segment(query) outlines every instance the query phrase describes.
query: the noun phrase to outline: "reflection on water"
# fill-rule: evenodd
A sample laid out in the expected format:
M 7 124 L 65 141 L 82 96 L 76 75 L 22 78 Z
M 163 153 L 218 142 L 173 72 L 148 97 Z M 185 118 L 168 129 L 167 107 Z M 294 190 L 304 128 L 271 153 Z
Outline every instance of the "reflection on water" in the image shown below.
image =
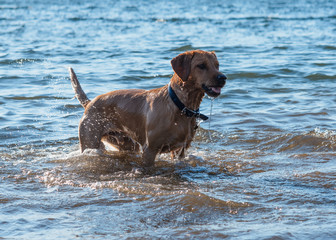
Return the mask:
M 0 232 L 0 238 L 55 239 L 91 238 L 106 239 L 162 239 L 192 238 L 197 239 L 333 239 L 335 235 L 336 174 L 335 85 L 335 31 L 336 15 L 333 1 L 272 1 L 236 1 L 231 3 L 208 1 L 176 2 L 130 1 L 102 1 L 70 3 L 64 0 L 52 3 L 41 1 L 28 2 L 6 1 L 0 3 Z M 130 153 L 107 152 L 100 154 L 94 151 L 79 152 L 77 129 L 83 110 L 74 97 L 66 67 L 75 68 L 84 89 L 91 99 L 99 94 L 116 89 L 131 88 L 151 89 L 167 84 L 172 74 L 170 59 L 181 52 L 200 48 L 216 52 L 220 63 L 220 70 L 229 77 L 221 96 L 214 100 L 205 97 L 201 106 L 201 112 L 211 116 L 211 122 L 201 122 L 192 146 L 184 160 L 172 160 L 169 155 L 159 155 L 155 167 L 146 171 L 141 168 L 141 160 L 138 155 Z

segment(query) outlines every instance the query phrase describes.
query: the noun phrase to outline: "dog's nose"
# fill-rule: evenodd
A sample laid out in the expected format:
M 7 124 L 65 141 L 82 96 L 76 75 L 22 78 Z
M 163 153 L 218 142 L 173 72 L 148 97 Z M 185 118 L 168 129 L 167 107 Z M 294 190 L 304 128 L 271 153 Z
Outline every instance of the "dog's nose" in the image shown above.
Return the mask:
M 217 74 L 217 79 L 219 83 L 224 84 L 226 83 L 224 82 L 228 79 L 227 78 L 224 74 L 219 74 L 218 76 Z

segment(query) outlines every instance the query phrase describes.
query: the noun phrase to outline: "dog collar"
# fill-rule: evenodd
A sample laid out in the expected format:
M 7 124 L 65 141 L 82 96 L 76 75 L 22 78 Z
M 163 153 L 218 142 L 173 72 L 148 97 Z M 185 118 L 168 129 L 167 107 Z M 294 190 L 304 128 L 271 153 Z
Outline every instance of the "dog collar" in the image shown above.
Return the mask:
M 199 109 L 195 110 L 195 111 L 188 108 L 180 101 L 173 89 L 172 90 L 170 83 L 168 86 L 168 92 L 170 97 L 175 104 L 181 111 L 184 114 L 188 117 L 193 117 L 200 118 L 205 121 L 206 120 L 209 118 L 205 115 L 200 113 Z

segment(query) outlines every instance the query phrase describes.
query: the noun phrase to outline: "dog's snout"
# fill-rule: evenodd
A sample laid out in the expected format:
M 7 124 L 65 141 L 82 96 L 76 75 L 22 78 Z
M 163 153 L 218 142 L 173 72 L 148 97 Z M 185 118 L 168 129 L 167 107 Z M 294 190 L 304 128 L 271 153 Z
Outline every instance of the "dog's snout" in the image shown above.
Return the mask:
M 227 78 L 224 74 L 220 74 L 218 75 L 217 76 L 217 81 L 222 84 L 225 84 L 225 82 L 227 79 Z

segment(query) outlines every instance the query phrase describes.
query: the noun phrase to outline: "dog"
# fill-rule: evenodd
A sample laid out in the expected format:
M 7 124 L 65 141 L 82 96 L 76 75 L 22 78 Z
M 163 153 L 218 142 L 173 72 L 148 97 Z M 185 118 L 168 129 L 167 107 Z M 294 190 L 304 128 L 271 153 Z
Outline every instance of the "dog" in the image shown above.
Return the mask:
M 84 114 L 79 123 L 79 136 L 81 153 L 86 149 L 100 149 L 104 148 L 103 142 L 107 143 L 122 151 L 132 151 L 141 153 L 144 167 L 152 167 L 158 154 L 170 152 L 172 157 L 183 158 L 192 141 L 196 131 L 198 118 L 205 120 L 208 118 L 199 112 L 199 107 L 204 96 L 217 97 L 226 83 L 227 77 L 219 71 L 219 63 L 215 53 L 198 50 L 181 53 L 170 61 L 174 73 L 168 84 L 160 88 L 148 90 L 135 89 L 117 90 L 100 95 L 90 101 L 84 92 L 73 69 L 69 68 L 71 82 L 77 99 L 85 109 Z

